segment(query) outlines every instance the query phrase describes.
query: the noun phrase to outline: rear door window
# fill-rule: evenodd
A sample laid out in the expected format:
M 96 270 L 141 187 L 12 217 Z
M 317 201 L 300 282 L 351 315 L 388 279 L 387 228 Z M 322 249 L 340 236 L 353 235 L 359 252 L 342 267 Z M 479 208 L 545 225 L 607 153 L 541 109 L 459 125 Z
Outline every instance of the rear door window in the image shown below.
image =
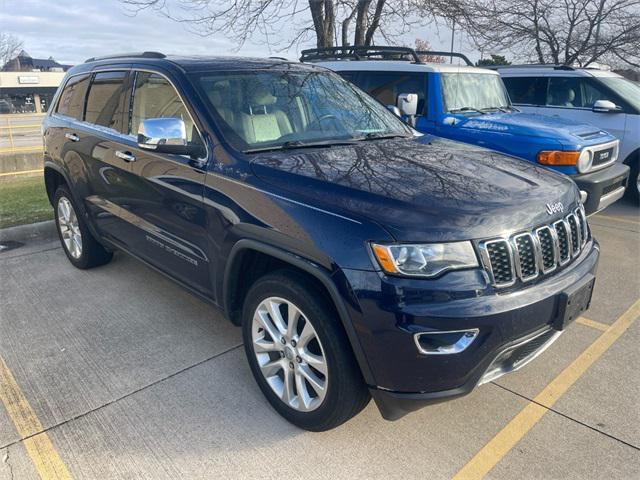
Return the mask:
M 511 100 L 513 104 L 528 105 L 546 105 L 547 78 L 543 77 L 509 77 L 503 79 Z
M 374 97 L 385 106 L 396 105 L 398 95 L 404 93 L 414 93 L 418 95 L 418 107 L 417 111 L 418 115 L 425 114 L 426 104 L 425 100 L 427 92 L 427 78 L 425 74 L 408 72 L 368 72 L 362 71 L 356 76 L 350 72 L 339 72 L 344 78 L 354 83 Z
M 128 102 L 126 102 L 126 80 L 129 72 L 124 71 L 113 71 L 96 73 L 91 83 L 87 99 L 85 114 L 85 121 L 97 125 L 113 129 L 121 133 L 124 131 L 123 126 L 125 114 L 128 110 Z
M 83 115 L 84 103 L 89 82 L 89 74 L 85 75 L 79 75 L 70 78 L 64 88 L 57 105 L 56 113 L 78 120 L 81 120 Z

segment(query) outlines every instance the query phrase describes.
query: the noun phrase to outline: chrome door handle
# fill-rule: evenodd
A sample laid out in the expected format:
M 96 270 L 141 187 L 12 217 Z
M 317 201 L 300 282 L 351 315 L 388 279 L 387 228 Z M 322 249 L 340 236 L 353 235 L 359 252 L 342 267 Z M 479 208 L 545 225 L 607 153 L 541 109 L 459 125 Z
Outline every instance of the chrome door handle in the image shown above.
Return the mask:
M 66 138 L 74 142 L 78 142 L 80 139 L 77 134 L 71 133 L 65 133 L 65 138 Z
M 119 151 L 115 151 L 115 156 L 127 162 L 134 162 L 137 158 L 132 154 L 128 152 Z

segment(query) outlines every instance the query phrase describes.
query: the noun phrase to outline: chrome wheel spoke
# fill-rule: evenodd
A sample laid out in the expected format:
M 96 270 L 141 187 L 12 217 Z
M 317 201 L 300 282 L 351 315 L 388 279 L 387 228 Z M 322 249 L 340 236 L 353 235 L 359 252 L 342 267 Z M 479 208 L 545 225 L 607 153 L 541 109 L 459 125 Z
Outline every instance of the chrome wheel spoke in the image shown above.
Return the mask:
M 295 380 L 295 376 L 294 372 L 290 369 L 284 368 L 284 386 L 282 396 L 281 398 L 290 406 L 294 406 L 292 404 L 295 397 L 294 388 Z
M 269 341 L 264 338 L 260 339 L 254 341 L 254 349 L 256 353 L 263 353 L 278 352 L 282 350 L 281 344 L 274 341 Z
M 271 320 L 275 326 L 282 335 L 286 334 L 287 328 L 279 307 L 283 303 L 273 300 L 267 301 L 267 307 Z
M 300 375 L 304 377 L 314 390 L 319 397 L 324 396 L 325 388 L 325 381 L 317 377 L 308 366 L 302 365 L 299 369 Z
M 298 396 L 298 406 L 300 410 L 307 411 L 312 401 L 312 399 L 307 389 L 303 376 L 299 372 L 295 376 L 296 389 Z
M 273 341 L 278 341 L 280 337 L 280 333 L 276 327 L 271 321 L 268 315 L 266 310 L 258 309 L 254 317 L 254 324 L 256 320 L 257 320 L 261 326 L 269 335 Z
M 327 369 L 324 357 L 317 355 L 311 353 L 307 351 L 299 353 L 302 360 L 325 376 L 327 375 Z
M 306 321 L 298 340 L 298 344 L 302 347 L 306 347 L 311 340 L 316 337 L 316 332 L 308 321 Z
M 269 361 L 263 365 L 259 366 L 264 376 L 267 378 L 275 376 L 279 371 L 285 369 L 280 359 L 273 361 Z M 286 369 L 285 372 L 286 374 Z

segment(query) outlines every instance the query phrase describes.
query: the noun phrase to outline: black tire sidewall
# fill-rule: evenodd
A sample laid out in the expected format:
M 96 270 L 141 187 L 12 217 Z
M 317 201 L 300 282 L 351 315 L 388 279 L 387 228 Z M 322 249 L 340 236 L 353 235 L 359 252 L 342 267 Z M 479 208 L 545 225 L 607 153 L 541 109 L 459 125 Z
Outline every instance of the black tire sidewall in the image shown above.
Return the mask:
M 242 327 L 245 350 L 251 370 L 261 390 L 274 409 L 290 422 L 307 430 L 320 431 L 332 428 L 342 423 L 362 409 L 367 404 L 349 406 L 349 400 L 354 397 L 366 395 L 368 400 L 368 393 L 362 393 L 366 389 L 347 340 L 338 319 L 333 317 L 334 311 L 314 288 L 307 291 L 300 282 L 286 274 L 272 274 L 257 281 L 248 292 L 242 314 Z M 275 394 L 261 372 L 252 345 L 252 323 L 253 315 L 259 304 L 268 297 L 281 297 L 295 304 L 312 324 L 319 338 L 326 358 L 328 373 L 327 391 L 323 403 L 312 412 L 299 412 L 288 406 Z M 353 412 L 344 412 L 345 408 L 352 408 Z

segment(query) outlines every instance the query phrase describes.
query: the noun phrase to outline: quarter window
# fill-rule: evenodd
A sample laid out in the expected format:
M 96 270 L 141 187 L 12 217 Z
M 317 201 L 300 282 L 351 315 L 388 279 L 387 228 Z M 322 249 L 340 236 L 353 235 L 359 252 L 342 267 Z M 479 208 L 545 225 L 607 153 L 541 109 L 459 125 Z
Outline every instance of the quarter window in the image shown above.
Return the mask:
M 137 135 L 139 125 L 146 119 L 155 118 L 179 118 L 183 120 L 186 126 L 187 140 L 202 143 L 192 119 L 180 97 L 173 86 L 167 79 L 160 75 L 148 72 L 138 72 L 135 83 L 132 113 L 129 129 L 129 135 Z
M 89 82 L 89 75 L 79 75 L 70 78 L 64 88 L 57 105 L 56 111 L 58 114 L 73 118 L 81 121 L 83 112 L 84 102 Z
M 121 133 L 124 113 L 126 111 L 125 102 L 126 91 L 125 86 L 125 80 L 128 72 L 120 71 L 113 72 L 103 72 L 95 74 L 89 90 L 85 114 L 85 121 L 93 124 L 111 128 Z

